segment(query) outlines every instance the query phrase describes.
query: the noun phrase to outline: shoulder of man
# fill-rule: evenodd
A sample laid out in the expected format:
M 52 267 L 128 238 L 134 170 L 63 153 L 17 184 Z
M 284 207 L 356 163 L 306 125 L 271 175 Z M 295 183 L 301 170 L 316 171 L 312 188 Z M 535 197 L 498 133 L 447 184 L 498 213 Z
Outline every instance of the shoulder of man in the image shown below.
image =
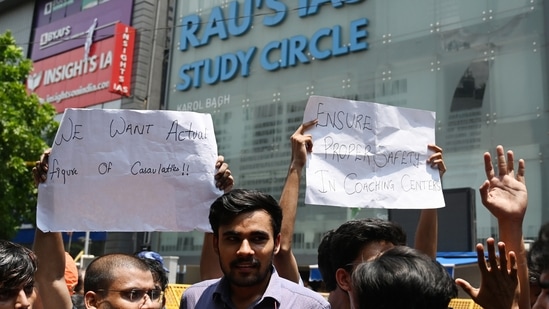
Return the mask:
M 320 294 L 308 288 L 286 279 L 280 277 L 276 279 L 280 282 L 278 293 L 280 293 L 281 307 L 288 308 L 294 308 L 293 305 L 300 305 L 295 308 L 330 308 L 330 306 L 326 299 Z
M 221 279 L 211 279 L 209 280 L 202 281 L 192 285 L 183 292 L 180 304 L 180 309 L 193 308 L 203 295 L 207 298 L 211 298 L 216 289 L 217 284 Z

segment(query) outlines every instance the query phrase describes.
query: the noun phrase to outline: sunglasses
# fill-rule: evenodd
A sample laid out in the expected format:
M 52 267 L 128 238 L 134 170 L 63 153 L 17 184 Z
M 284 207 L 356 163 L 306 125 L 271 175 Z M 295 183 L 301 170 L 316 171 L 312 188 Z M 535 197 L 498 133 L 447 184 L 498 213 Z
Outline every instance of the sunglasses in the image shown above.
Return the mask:
M 154 301 L 161 302 L 164 292 L 159 289 L 144 290 L 138 289 L 122 290 L 100 289 L 96 292 L 101 292 L 106 291 L 120 293 L 121 297 L 131 302 L 135 302 L 139 301 L 143 299 L 146 294 L 149 298 Z

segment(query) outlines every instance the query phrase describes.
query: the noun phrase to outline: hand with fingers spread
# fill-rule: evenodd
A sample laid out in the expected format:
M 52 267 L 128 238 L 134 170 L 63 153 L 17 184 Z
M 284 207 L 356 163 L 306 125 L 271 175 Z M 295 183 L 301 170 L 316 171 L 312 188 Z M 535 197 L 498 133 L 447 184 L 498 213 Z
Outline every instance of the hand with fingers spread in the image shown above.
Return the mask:
M 496 146 L 497 166 L 497 172 L 495 171 L 490 153 L 485 153 L 484 157 L 485 173 L 487 178 L 479 189 L 483 205 L 497 218 L 500 241 L 505 242 L 507 250 L 515 252 L 518 267 L 519 289 L 520 293 L 518 302 L 521 309 L 530 308 L 529 293 L 529 281 L 526 256 L 526 252 L 523 239 L 522 224 L 526 212 L 528 200 L 525 182 L 525 163 L 522 159 L 518 161 L 518 168 L 515 172 L 514 157 L 514 153 L 510 150 L 505 153 L 504 148 L 500 145 Z
M 518 161 L 518 170 L 515 176 L 514 165 L 514 155 L 512 151 L 507 151 L 507 161 L 505 156 L 503 147 L 500 145 L 496 147 L 498 174 L 496 174 L 492 165 L 492 160 L 489 152 L 484 154 L 485 171 L 487 179 L 480 187 L 480 193 L 482 202 L 491 213 L 498 219 L 505 219 L 518 221 L 522 223 L 527 207 L 527 192 L 525 182 L 525 163 L 522 159 Z
M 481 275 L 481 283 L 480 288 L 474 288 L 466 281 L 462 279 L 456 279 L 456 283 L 463 288 L 464 291 L 471 296 L 474 301 L 485 309 L 499 309 L 518 308 L 518 296 L 516 294 L 518 283 L 516 257 L 514 251 L 509 251 L 509 262 L 507 259 L 506 248 L 503 242 L 498 242 L 499 258 L 496 254 L 495 241 L 492 237 L 487 239 L 488 255 L 488 262 L 486 262 L 484 254 L 484 248 L 482 244 L 477 244 L 477 251 L 478 265 Z
M 215 167 L 217 171 L 214 177 L 216 184 L 217 188 L 224 191 L 225 193 L 231 191 L 234 185 L 234 179 L 230 170 L 229 169 L 229 165 L 224 161 L 224 157 L 220 155 L 217 160 Z

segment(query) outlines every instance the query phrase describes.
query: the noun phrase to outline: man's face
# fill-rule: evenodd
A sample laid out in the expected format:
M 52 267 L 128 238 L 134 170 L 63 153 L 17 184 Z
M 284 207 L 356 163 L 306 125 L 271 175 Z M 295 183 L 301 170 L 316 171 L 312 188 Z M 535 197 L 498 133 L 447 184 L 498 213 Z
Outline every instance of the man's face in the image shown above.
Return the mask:
M 360 253 L 353 261 L 349 268 L 338 270 L 340 274 L 337 278 L 338 282 L 338 287 L 348 292 L 350 294 L 338 293 L 340 296 L 333 301 L 340 304 L 339 308 L 352 308 L 350 307 L 358 308 L 356 297 L 354 294 L 351 281 L 352 270 L 359 264 L 366 261 L 370 261 L 376 258 L 384 252 L 394 247 L 394 244 L 386 241 L 375 241 L 377 242 L 372 242 L 363 247 L 362 251 Z
M 533 307 L 531 308 L 536 309 L 549 309 L 549 270 L 544 270 L 540 276 L 539 283 L 541 290 Z
M 230 224 L 220 226 L 218 232 L 218 236 L 214 238 L 214 248 L 219 256 L 220 264 L 222 271 L 232 284 L 239 287 L 250 287 L 263 284 L 269 281 L 273 256 L 279 249 L 280 235 L 273 239 L 273 233 L 270 214 L 262 210 L 259 210 L 238 215 Z
M 25 308 L 30 308 L 34 301 L 36 297 L 36 293 L 32 283 L 27 286 L 23 286 L 19 288 L 9 289 L 0 289 L 0 309 Z
M 156 289 L 152 275 L 150 271 L 145 271 L 134 268 L 128 268 L 120 267 L 113 271 L 114 278 L 116 278 L 107 291 L 101 292 L 98 291 L 94 292 L 90 291 L 85 294 L 86 308 L 110 309 L 121 308 L 160 308 L 162 298 L 153 300 L 147 295 L 139 297 L 133 297 L 130 295 L 132 290 L 136 291 L 133 295 L 140 294 L 139 291 L 148 291 Z

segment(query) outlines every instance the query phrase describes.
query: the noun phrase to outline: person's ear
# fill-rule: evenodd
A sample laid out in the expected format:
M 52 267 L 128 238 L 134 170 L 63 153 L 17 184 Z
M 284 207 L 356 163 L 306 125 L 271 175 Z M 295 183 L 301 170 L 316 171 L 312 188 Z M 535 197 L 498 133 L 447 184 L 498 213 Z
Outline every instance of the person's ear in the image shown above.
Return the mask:
M 214 234 L 213 237 L 213 243 L 212 241 L 213 248 L 216 254 L 219 256 L 219 249 L 218 244 L 219 240 L 217 235 Z
M 277 254 L 279 252 L 280 248 L 280 243 L 281 235 L 280 233 L 275 237 L 274 242 L 274 254 Z
M 346 270 L 342 268 L 338 268 L 336 272 L 336 280 L 339 287 L 343 290 L 348 292 L 351 291 L 351 274 L 346 271 Z
M 91 309 L 98 308 L 99 302 L 99 297 L 96 292 L 91 291 L 87 291 L 89 292 L 85 293 L 84 298 L 85 305 L 87 309 Z

